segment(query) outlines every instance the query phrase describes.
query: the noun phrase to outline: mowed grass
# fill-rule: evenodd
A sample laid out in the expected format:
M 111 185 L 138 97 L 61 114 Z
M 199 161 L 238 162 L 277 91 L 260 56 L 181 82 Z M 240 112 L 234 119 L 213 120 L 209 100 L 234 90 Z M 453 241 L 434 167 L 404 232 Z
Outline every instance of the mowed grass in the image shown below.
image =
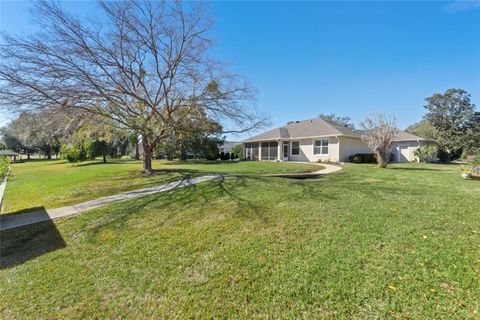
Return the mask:
M 247 162 L 193 161 L 185 162 L 156 160 L 153 164 L 156 173 L 149 175 L 142 174 L 142 163 L 138 161 L 113 161 L 106 164 L 99 162 L 85 162 L 74 166 L 64 161 L 35 161 L 24 163 L 14 164 L 5 192 L 2 213 L 15 213 L 34 210 L 41 208 L 54 208 L 59 207 L 135 189 L 142 188 L 209 173 L 233 173 L 250 174 L 293 173 L 321 170 L 317 165 L 297 163 Z
M 386 169 L 378 169 L 370 165 L 347 165 L 343 171 L 313 180 L 297 180 L 281 178 L 229 177 L 109 206 L 52 223 L 45 223 L 1 233 L 0 297 L 0 318 L 11 319 L 56 318 L 145 318 L 320 319 L 478 319 L 480 307 L 480 182 L 461 179 L 455 165 L 395 164 Z

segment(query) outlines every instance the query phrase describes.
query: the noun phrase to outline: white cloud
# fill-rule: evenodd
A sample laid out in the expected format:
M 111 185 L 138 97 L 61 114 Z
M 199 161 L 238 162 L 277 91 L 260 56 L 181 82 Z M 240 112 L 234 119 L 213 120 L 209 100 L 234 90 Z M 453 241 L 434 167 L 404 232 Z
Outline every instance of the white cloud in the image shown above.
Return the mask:
M 455 0 L 445 5 L 443 8 L 445 12 L 456 12 L 469 11 L 477 9 L 480 9 L 480 1 L 478 0 Z

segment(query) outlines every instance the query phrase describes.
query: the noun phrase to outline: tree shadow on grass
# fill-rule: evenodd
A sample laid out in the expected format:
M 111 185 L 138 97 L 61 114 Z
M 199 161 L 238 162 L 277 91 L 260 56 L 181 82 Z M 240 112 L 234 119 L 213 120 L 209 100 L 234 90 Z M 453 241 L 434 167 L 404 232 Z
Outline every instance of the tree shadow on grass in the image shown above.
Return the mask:
M 174 160 L 167 162 L 161 164 L 163 165 L 186 165 L 191 164 L 212 165 L 218 165 L 233 164 L 237 164 L 241 162 L 239 161 L 229 161 L 209 160 L 187 160 L 183 161 L 179 160 Z
M 219 175 L 216 179 L 186 186 L 178 187 L 168 191 L 149 195 L 135 200 L 115 204 L 102 210 L 102 216 L 92 224 L 90 219 L 85 216 L 85 225 L 81 228 L 93 234 L 100 232 L 103 228 L 108 227 L 113 225 L 117 228 L 124 228 L 132 218 L 136 219 L 145 212 L 144 209 L 154 210 L 156 209 L 161 210 L 162 214 L 154 223 L 156 227 L 161 227 L 172 221 L 183 211 L 178 208 L 185 207 L 193 209 L 191 213 L 199 218 L 203 217 L 205 213 L 210 212 L 213 201 L 219 197 L 225 197 L 225 201 L 231 200 L 234 205 L 232 208 L 234 214 L 254 214 L 256 218 L 262 218 L 262 208 L 253 201 L 239 196 L 236 190 L 243 187 L 248 187 L 247 179 L 263 179 L 259 177 L 242 177 L 240 176 L 230 177 L 223 175 Z M 233 180 L 227 183 L 228 179 Z
M 100 165 L 109 165 L 114 164 L 119 165 L 134 164 L 136 163 L 140 165 L 142 163 L 138 160 L 109 160 L 106 162 L 101 161 L 103 160 L 97 160 L 95 161 L 81 162 L 81 163 L 73 165 L 73 167 L 82 167 Z
M 211 212 L 212 200 L 222 197 L 232 205 L 230 213 L 260 220 L 264 223 L 269 223 L 269 219 L 264 215 L 265 205 L 275 205 L 267 203 L 263 204 L 257 200 L 242 196 L 242 190 L 249 187 L 249 181 L 256 181 L 268 188 L 271 180 L 285 178 L 245 176 L 231 176 L 219 175 L 215 180 L 200 182 L 202 186 L 194 184 L 180 187 L 181 183 L 171 190 L 146 196 L 133 200 L 116 203 L 94 210 L 94 212 L 82 214 L 75 217 L 78 223 L 75 229 L 87 232 L 94 236 L 104 228 L 113 227 L 120 230 L 127 227 L 130 220 L 141 218 L 145 208 L 157 209 L 162 210 L 162 216 L 153 222 L 157 228 L 173 221 L 183 211 L 179 207 L 188 206 L 192 209 L 195 219 L 203 219 L 205 213 Z M 65 241 L 52 220 L 47 221 L 3 231 L 0 236 L 0 269 L 10 268 L 24 263 L 47 253 L 66 247 Z M 306 192 L 312 195 L 327 192 L 314 184 L 304 183 L 300 180 L 284 179 L 289 183 L 300 184 Z M 188 172 L 181 181 L 186 181 L 190 176 Z M 43 207 L 34 209 L 45 211 Z M 258 187 L 258 183 L 254 185 Z
M 52 220 L 41 222 L 17 228 L 1 231 L 0 236 L 0 269 L 4 269 L 16 266 L 38 257 L 44 254 L 66 247 L 65 241 Z M 46 213 L 45 209 L 42 210 Z
M 445 171 L 445 170 L 434 168 L 430 168 L 412 167 L 388 167 L 387 170 L 393 170 L 410 171 Z

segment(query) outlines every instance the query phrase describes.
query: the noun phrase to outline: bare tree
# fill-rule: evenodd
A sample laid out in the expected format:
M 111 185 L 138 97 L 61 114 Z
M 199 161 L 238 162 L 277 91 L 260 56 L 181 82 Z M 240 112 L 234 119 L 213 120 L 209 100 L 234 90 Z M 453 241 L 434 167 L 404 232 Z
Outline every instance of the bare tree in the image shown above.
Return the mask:
M 209 58 L 207 54 L 211 42 L 206 35 L 213 25 L 198 2 L 140 1 L 133 0 L 124 2 L 98 2 L 104 15 L 95 21 L 82 20 L 64 11 L 58 3 L 42 1 L 36 4 L 36 21 L 43 31 L 29 37 L 11 37 L 4 34 L 0 52 L 0 101 L 5 105 L 16 106 L 17 110 L 44 108 L 52 105 L 82 109 L 113 121 L 117 126 L 136 132 L 141 136 L 145 172 L 152 172 L 151 162 L 154 148 L 176 130 L 177 123 L 182 120 L 180 115 L 200 109 L 215 121 L 226 122 L 231 128 L 225 132 L 243 132 L 262 125 L 264 119 L 246 104 L 252 97 L 252 92 L 244 81 L 237 76 L 226 71 L 222 64 Z
M 396 118 L 392 116 L 388 116 L 384 113 L 374 113 L 367 117 L 361 124 L 363 131 L 363 135 L 362 139 L 368 144 L 369 148 L 373 150 L 376 156 L 379 168 L 386 168 L 389 161 L 393 141 L 398 134 L 399 131 L 396 122 Z

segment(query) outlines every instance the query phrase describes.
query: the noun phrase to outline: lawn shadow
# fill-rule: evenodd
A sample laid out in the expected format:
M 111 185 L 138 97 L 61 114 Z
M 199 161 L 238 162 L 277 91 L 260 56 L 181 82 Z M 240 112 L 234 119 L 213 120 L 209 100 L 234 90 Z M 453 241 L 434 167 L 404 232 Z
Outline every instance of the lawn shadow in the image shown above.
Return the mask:
M 134 201 L 127 201 L 114 204 L 103 210 L 101 219 L 92 224 L 87 220 L 82 228 L 95 234 L 105 227 L 113 225 L 117 228 L 121 228 L 125 226 L 131 218 L 139 214 L 141 215 L 145 208 L 150 207 L 161 209 L 165 209 L 179 204 L 182 206 L 193 206 L 200 218 L 204 213 L 208 211 L 213 199 L 223 196 L 234 201 L 236 205 L 235 213 L 242 212 L 247 208 L 249 212 L 253 212 L 257 218 L 262 218 L 262 208 L 252 201 L 241 197 L 237 194 L 236 189 L 247 186 L 247 179 L 265 179 L 262 177 L 250 177 L 240 176 L 228 177 L 228 175 L 219 175 L 215 179 L 203 182 L 199 185 L 195 184 L 184 186 L 179 182 L 179 186 L 167 191 L 153 194 L 139 198 Z M 161 227 L 174 219 L 181 211 L 175 210 L 162 210 L 162 217 L 156 223 L 156 227 Z M 227 179 L 235 179 L 234 183 L 227 183 Z M 185 176 L 181 181 L 185 181 L 191 176 Z M 210 185 L 205 187 L 205 183 Z
M 38 206 L 40 207 L 34 207 L 26 208 L 15 211 L 10 212 L 2 214 L 0 217 L 0 221 L 9 217 L 17 215 L 28 212 L 38 212 L 40 216 L 41 215 L 46 215 L 46 212 L 44 207 L 42 206 Z
M 134 160 L 125 160 L 123 161 L 109 161 L 105 162 L 101 161 L 81 162 L 83 163 L 73 165 L 73 167 L 82 167 L 91 166 L 102 165 L 121 164 L 119 165 L 127 164 L 131 164 L 137 162 Z
M 164 165 L 178 165 L 193 164 L 212 165 L 236 164 L 240 163 L 241 162 L 237 160 L 231 161 L 209 160 L 187 160 L 183 161 L 179 160 L 174 160 L 164 163 L 161 164 Z
M 430 168 L 412 167 L 389 167 L 386 169 L 391 170 L 396 170 L 413 171 L 446 171 L 444 170 L 443 170 L 435 168 Z
M 0 238 L 0 269 L 4 269 L 20 265 L 28 261 L 36 258 L 44 254 L 67 247 L 65 241 L 52 220 L 42 222 L 7 230 L 1 231 Z M 43 207 L 44 214 L 47 214 Z

